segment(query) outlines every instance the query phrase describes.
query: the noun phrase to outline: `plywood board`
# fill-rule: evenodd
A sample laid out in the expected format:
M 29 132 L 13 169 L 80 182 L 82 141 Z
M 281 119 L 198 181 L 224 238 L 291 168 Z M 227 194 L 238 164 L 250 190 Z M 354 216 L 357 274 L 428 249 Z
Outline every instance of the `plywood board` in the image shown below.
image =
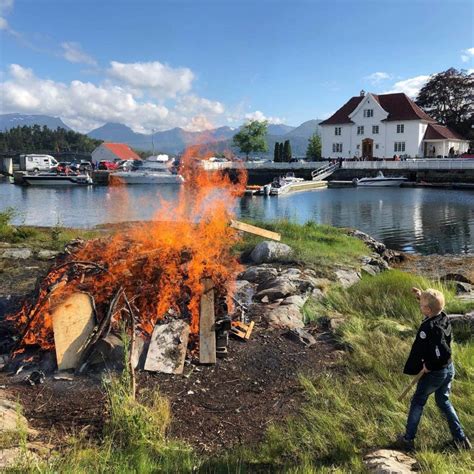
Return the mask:
M 204 291 L 201 299 L 200 310 L 200 323 L 199 356 L 201 364 L 216 364 L 216 344 L 215 321 L 214 298 L 214 292 L 212 280 L 208 278 L 203 280 Z
M 181 374 L 183 371 L 190 329 L 189 324 L 182 320 L 175 320 L 166 324 L 157 324 L 154 329 L 150 342 L 144 368 L 148 371 L 159 372 L 173 374 Z
M 231 220 L 230 226 L 235 229 L 238 230 L 257 235 L 277 241 L 281 241 L 281 234 L 271 231 L 236 220 Z
M 93 303 L 90 296 L 84 293 L 75 293 L 66 298 L 66 300 L 55 307 L 52 312 L 52 319 L 56 354 L 58 369 L 61 370 L 75 368 L 79 362 L 80 356 L 85 345 L 95 326 L 95 321 Z

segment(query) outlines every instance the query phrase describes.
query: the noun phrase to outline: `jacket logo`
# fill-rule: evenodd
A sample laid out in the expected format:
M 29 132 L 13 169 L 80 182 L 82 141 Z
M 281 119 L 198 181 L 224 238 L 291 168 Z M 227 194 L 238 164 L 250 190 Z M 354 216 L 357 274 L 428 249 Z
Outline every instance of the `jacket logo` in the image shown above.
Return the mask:
M 426 337 L 427 337 L 425 332 L 423 331 L 421 331 L 419 335 L 421 339 L 426 339 Z

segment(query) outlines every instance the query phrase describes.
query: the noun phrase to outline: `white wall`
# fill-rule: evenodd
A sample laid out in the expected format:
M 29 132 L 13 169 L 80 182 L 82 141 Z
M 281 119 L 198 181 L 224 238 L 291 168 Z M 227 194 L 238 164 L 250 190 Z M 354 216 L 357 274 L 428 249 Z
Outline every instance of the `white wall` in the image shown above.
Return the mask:
M 92 152 L 92 160 L 97 163 L 98 162 L 102 160 L 113 161 L 118 157 L 106 147 L 103 144 L 98 147 Z

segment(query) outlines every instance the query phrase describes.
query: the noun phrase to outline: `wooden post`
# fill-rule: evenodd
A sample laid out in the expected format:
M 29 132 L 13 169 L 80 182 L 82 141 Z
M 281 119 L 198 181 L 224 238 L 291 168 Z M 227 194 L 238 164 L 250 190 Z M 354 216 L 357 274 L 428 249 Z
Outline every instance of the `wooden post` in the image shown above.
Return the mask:
M 209 278 L 203 278 L 203 293 L 200 306 L 200 318 L 199 327 L 200 331 L 199 354 L 200 363 L 205 364 L 216 364 L 216 345 L 215 322 L 214 297 L 214 286 L 212 280 Z

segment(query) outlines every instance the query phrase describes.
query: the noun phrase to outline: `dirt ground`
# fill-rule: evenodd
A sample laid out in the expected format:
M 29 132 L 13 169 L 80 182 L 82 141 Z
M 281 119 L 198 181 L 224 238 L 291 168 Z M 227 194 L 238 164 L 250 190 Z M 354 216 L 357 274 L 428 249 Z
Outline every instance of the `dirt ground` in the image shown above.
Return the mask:
M 256 316 L 256 325 L 250 340 L 246 342 L 230 338 L 228 358 L 218 360 L 216 366 L 201 366 L 186 362 L 184 375 L 171 375 L 143 372 L 137 372 L 138 397 L 145 401 L 156 388 L 169 398 L 172 409 L 172 420 L 169 435 L 186 440 L 200 452 L 214 453 L 237 445 L 254 443 L 262 439 L 268 426 L 296 412 L 304 397 L 297 375 L 318 373 L 334 364 L 341 355 L 328 334 L 317 328 L 310 328 L 318 342 L 310 348 L 290 340 L 280 331 L 268 331 Z M 106 398 L 98 375 L 77 377 L 67 373 L 73 380 L 57 380 L 52 376 L 48 376 L 44 384 L 32 386 L 25 382 L 25 375 L 10 376 L 0 371 L 0 386 L 7 392 L 8 397 L 20 401 L 31 428 L 38 431 L 38 439 L 59 447 L 67 442 L 68 436 L 84 435 L 93 438 L 99 438 L 107 415 Z M 15 300 L 11 307 L 17 309 L 20 297 L 28 295 L 33 289 L 37 278 L 45 274 L 51 262 L 11 260 L 3 263 L 4 272 L 0 272 L 0 296 L 14 295 Z

